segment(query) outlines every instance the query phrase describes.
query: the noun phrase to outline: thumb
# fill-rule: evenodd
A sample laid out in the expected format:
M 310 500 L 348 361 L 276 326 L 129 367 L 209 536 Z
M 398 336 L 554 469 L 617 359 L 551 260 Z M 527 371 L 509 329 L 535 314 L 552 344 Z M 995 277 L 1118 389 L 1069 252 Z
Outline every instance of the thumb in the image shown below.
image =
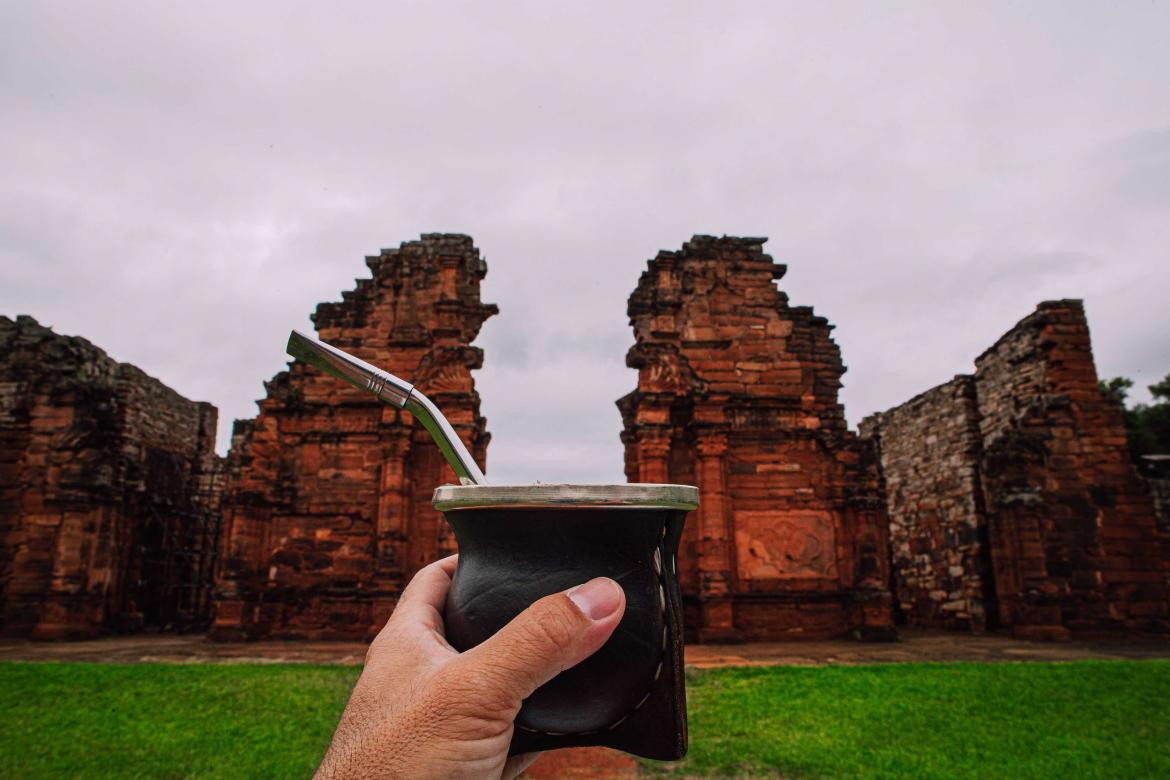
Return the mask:
M 625 612 L 625 594 L 618 583 L 608 578 L 596 578 L 569 590 L 542 598 L 534 603 L 491 637 L 462 655 L 460 661 L 479 673 L 475 676 L 489 685 L 502 706 L 518 710 L 522 701 L 536 689 L 562 671 L 579 663 L 597 651 L 610 638 Z

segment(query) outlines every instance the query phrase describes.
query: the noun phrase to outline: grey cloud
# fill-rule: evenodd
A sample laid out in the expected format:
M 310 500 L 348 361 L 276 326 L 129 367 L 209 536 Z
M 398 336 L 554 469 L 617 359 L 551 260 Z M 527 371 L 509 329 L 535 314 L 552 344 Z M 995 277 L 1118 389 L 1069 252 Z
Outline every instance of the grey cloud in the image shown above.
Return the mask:
M 1132 208 L 1148 210 L 1154 218 L 1162 217 L 1170 207 L 1170 126 L 1136 133 L 1105 144 L 1092 157 L 1101 167 L 1117 197 Z
M 972 359 L 1044 297 L 1085 297 L 1102 375 L 1127 374 L 1147 385 L 1168 371 L 1165 290 L 1170 284 L 1164 81 L 1170 59 L 1162 39 L 1170 14 L 1165 3 L 1113 7 L 1068 3 L 865 6 L 850 4 L 613 5 L 373 4 L 325 10 L 317 4 L 7 5 L 0 8 L 0 117 L 7 137 L 0 154 L 0 313 L 30 313 L 66 333 L 78 333 L 194 397 L 221 407 L 221 450 L 233 417 L 253 416 L 263 381 L 284 367 L 283 336 L 366 273 L 362 256 L 436 229 L 470 233 L 490 263 L 483 296 L 502 308 L 480 334 L 486 364 L 476 377 L 494 438 L 489 457 L 493 479 L 618 479 L 621 475 L 620 420 L 612 403 L 637 381 L 622 359 L 631 340 L 624 305 L 648 259 L 698 233 L 769 235 L 768 251 L 790 267 L 782 288 L 834 322 L 848 371 L 842 396 L 852 422 L 971 368 Z

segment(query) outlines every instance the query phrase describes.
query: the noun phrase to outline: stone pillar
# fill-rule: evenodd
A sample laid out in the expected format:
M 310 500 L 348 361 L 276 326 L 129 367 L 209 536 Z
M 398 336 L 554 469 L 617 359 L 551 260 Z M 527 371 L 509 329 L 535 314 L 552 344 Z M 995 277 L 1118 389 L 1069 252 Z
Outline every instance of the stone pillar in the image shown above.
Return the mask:
M 701 615 L 700 642 L 728 642 L 743 641 L 735 626 L 731 589 L 732 578 L 731 547 L 727 525 L 727 512 L 724 473 L 725 469 L 724 457 L 727 451 L 727 438 L 724 432 L 701 432 L 696 445 L 699 462 L 696 474 L 701 500 L 697 515 L 700 541 L 698 560 L 700 579 L 699 595 Z
M 404 585 L 408 533 L 412 503 L 404 487 L 406 482 L 406 462 L 411 446 L 411 430 L 403 425 L 395 425 L 384 437 L 379 475 L 379 489 L 374 542 L 374 575 L 371 589 L 373 593 L 371 635 L 375 635 L 388 619 L 397 602 L 397 595 Z M 388 408 L 384 414 L 384 422 L 388 412 L 393 417 L 394 410 Z
M 640 430 L 637 438 L 638 456 L 638 482 L 662 484 L 671 482 L 669 471 L 669 461 L 671 441 L 671 432 L 669 428 L 659 427 L 647 427 Z
M 267 534 L 271 513 L 270 509 L 249 506 L 227 510 L 225 520 L 222 550 L 216 582 L 214 614 L 209 636 L 216 641 L 240 641 L 251 637 L 255 629 L 258 596 L 263 581 L 269 573 L 258 568 L 258 562 L 266 559 L 261 555 L 267 547 Z

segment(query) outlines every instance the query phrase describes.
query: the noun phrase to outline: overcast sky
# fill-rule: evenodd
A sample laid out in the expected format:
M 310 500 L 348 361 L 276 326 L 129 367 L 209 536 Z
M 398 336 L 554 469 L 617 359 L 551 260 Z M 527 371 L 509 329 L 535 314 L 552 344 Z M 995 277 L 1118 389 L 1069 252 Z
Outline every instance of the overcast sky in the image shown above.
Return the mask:
M 623 360 L 632 339 L 624 306 L 648 258 L 699 233 L 771 236 L 765 248 L 790 271 L 781 284 L 795 305 L 810 305 L 833 322 L 847 367 L 843 397 L 850 424 L 972 368 L 973 358 L 1044 298 L 1085 298 L 1100 374 L 1132 376 L 1141 390 L 1170 371 L 1170 2 L 1119 3 L 641 3 L 517 4 L 3 3 L 0 20 L 0 314 L 28 313 L 61 333 L 83 335 L 121 361 L 132 362 L 187 396 L 219 406 L 223 452 L 233 418 L 254 416 L 263 381 L 284 367 L 286 333 L 367 273 L 362 257 L 432 230 L 469 233 L 490 263 L 483 298 L 501 307 L 477 340 L 487 357 L 476 377 L 491 432 L 488 472 L 493 481 L 622 481 L 620 419 L 613 402 L 637 382 Z

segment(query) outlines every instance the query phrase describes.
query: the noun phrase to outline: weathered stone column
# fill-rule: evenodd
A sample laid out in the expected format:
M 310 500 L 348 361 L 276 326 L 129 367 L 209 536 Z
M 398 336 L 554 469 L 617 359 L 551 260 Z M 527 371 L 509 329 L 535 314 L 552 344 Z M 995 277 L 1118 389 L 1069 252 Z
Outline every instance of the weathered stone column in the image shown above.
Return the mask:
M 699 556 L 701 625 L 698 638 L 703 642 L 741 641 L 742 637 L 735 627 L 731 588 L 733 580 L 727 524 L 727 512 L 724 473 L 725 469 L 724 457 L 727 451 L 727 438 L 724 432 L 701 432 L 696 445 L 699 460 L 697 478 L 701 499 L 698 515 L 700 541 Z
M 383 415 L 384 423 L 388 420 L 393 426 L 385 435 L 379 474 L 379 489 L 374 540 L 374 575 L 371 589 L 373 594 L 371 635 L 380 630 L 394 609 L 405 578 L 406 548 L 412 503 L 403 488 L 406 480 L 406 462 L 411 446 L 411 432 L 409 428 L 394 421 L 396 411 L 388 408 Z
M 671 432 L 669 428 L 657 427 L 646 427 L 639 431 L 637 440 L 638 454 L 638 482 L 663 484 L 671 481 L 669 473 L 669 460 L 671 440 Z

